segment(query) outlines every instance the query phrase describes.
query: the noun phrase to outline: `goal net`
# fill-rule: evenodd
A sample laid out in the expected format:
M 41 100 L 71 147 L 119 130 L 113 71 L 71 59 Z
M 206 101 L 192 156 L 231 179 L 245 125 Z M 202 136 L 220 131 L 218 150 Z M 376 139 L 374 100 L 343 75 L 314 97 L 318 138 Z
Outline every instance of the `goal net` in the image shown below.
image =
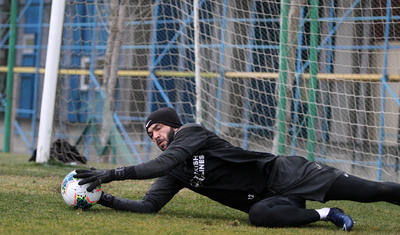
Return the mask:
M 184 123 L 198 122 L 233 144 L 250 150 L 267 151 L 282 155 L 298 155 L 337 167 L 350 173 L 376 180 L 399 181 L 399 91 L 400 5 L 397 1 L 369 0 L 336 1 L 332 0 L 262 0 L 237 1 L 229 0 L 161 0 L 156 1 L 134 0 L 111 1 L 111 0 L 67 1 L 65 16 L 55 117 L 52 140 L 63 138 L 77 145 L 82 153 L 93 161 L 104 161 L 122 164 L 137 164 L 157 156 L 160 152 L 145 134 L 143 123 L 147 115 L 158 108 L 168 106 L 175 108 Z

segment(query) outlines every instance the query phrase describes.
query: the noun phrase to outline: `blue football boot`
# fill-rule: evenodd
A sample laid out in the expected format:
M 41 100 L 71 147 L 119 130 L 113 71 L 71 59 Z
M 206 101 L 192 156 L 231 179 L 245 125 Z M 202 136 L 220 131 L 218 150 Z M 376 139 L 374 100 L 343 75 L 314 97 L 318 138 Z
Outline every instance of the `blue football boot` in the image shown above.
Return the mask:
M 354 224 L 353 220 L 352 219 L 349 215 L 345 214 L 343 210 L 338 208 L 330 208 L 330 210 L 326 218 L 326 220 L 330 221 L 335 224 L 338 228 L 340 228 L 345 231 L 350 231 L 352 228 Z

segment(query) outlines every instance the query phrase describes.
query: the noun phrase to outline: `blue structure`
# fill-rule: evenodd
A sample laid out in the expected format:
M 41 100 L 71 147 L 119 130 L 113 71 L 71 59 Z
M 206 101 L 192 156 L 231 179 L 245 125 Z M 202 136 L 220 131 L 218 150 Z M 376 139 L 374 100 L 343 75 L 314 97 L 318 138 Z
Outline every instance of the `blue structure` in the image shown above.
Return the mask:
M 201 44 L 202 48 L 212 48 L 219 51 L 217 87 L 216 130 L 218 134 L 223 126 L 240 128 L 243 133 L 242 147 L 247 150 L 251 134 L 272 138 L 274 133 L 275 103 L 275 80 L 250 79 L 245 81 L 246 89 L 246 97 L 243 112 L 243 123 L 231 123 L 221 119 L 221 103 L 225 74 L 224 62 L 226 58 L 224 51 L 234 48 L 246 48 L 251 50 L 245 72 L 276 72 L 279 68 L 277 57 L 279 48 L 279 18 L 265 18 L 266 15 L 278 15 L 279 3 L 271 1 L 250 0 L 248 18 L 233 18 L 228 16 L 228 7 L 232 0 L 223 0 L 224 5 L 219 5 L 222 16 L 216 20 L 210 12 L 217 7 L 215 1 L 199 0 L 201 36 L 203 40 L 212 33 L 208 23 L 213 22 L 220 25 L 220 44 Z M 195 114 L 190 104 L 195 104 L 194 78 L 188 78 L 184 83 L 187 92 L 176 94 L 177 80 L 171 76 L 158 77 L 156 71 L 167 70 L 194 71 L 193 36 L 192 25 L 193 13 L 189 4 L 178 0 L 168 1 L 156 0 L 152 21 L 128 22 L 132 24 L 147 25 L 152 31 L 150 49 L 148 45 L 123 45 L 121 51 L 133 47 L 150 51 L 149 69 L 150 73 L 147 110 L 151 111 L 163 106 L 176 107 L 184 123 L 194 121 Z M 82 69 L 82 61 L 87 61 L 89 74 L 86 88 L 82 87 L 81 75 L 68 75 L 64 85 L 70 88 L 61 95 L 69 98 L 65 104 L 69 113 L 66 118 L 69 122 L 86 123 L 93 118 L 99 120 L 98 116 L 93 115 L 92 109 L 101 110 L 104 96 L 100 91 L 101 81 L 94 73 L 96 57 L 105 56 L 108 33 L 105 25 L 99 21 L 98 9 L 91 3 L 95 0 L 77 0 L 66 11 L 64 38 L 62 50 L 64 55 L 60 68 L 69 68 Z M 390 27 L 393 21 L 400 19 L 400 15 L 394 15 L 392 2 L 387 0 L 385 16 L 375 15 L 359 17 L 350 17 L 352 13 L 362 4 L 362 0 L 352 0 L 351 5 L 341 17 L 335 16 L 335 1 L 331 0 L 329 14 L 319 18 L 319 23 L 328 23 L 328 33 L 320 37 L 319 50 L 326 50 L 324 64 L 326 73 L 334 73 L 334 50 L 356 50 L 363 51 L 381 49 L 385 52 L 382 75 L 379 145 L 378 161 L 367 163 L 378 167 L 377 179 L 381 180 L 382 167 L 397 167 L 399 165 L 387 166 L 382 162 L 382 157 L 385 153 L 384 144 L 384 115 L 385 97 L 388 92 L 400 106 L 399 99 L 387 83 L 387 63 L 388 51 L 400 48 L 390 43 Z M 19 75 L 21 81 L 17 114 L 20 119 L 31 120 L 32 131 L 28 133 L 17 127 L 17 133 L 22 137 L 28 149 L 33 150 L 36 142 L 40 77 L 39 69 L 44 66 L 44 52 L 46 48 L 46 34 L 48 30 L 48 15 L 43 16 L 49 9 L 49 4 L 41 0 L 27 0 L 20 10 L 18 18 L 19 38 L 17 48 L 21 60 L 17 66 L 35 68 L 35 73 L 23 73 Z M 307 105 L 301 101 L 300 92 L 301 75 L 308 72 L 309 32 L 309 7 L 302 6 L 299 22 L 299 32 L 297 40 L 295 85 L 293 91 L 294 99 L 291 103 L 292 119 L 291 127 L 289 131 L 292 137 L 290 153 L 295 154 L 298 137 L 306 137 L 306 121 Z M 369 22 L 384 21 L 384 45 L 341 45 L 335 42 L 335 35 L 346 22 Z M 232 22 L 243 22 L 250 25 L 250 40 L 244 44 L 229 45 L 225 43 L 227 36 L 227 25 Z M 322 127 L 322 147 L 319 160 L 328 162 L 326 145 L 330 140 L 329 131 L 331 127 L 332 110 L 330 97 L 326 95 L 323 99 L 324 103 Z M 114 119 L 124 137 L 128 137 L 120 120 L 142 120 L 144 117 L 126 116 L 119 116 L 115 114 Z M 135 143 L 128 138 L 125 139 L 133 155 L 138 155 L 135 146 L 138 144 L 150 146 L 148 141 Z M 0 34 L 0 50 L 6 50 L 7 34 Z M 8 24 L 1 24 L 1 29 L 7 29 Z M 110 13 L 104 9 L 105 18 Z M 25 44 L 33 39 L 33 45 Z M 101 28 L 101 30 L 92 30 L 92 28 Z M 329 91 L 329 81 L 326 85 Z M 90 104 L 96 104 L 93 108 Z

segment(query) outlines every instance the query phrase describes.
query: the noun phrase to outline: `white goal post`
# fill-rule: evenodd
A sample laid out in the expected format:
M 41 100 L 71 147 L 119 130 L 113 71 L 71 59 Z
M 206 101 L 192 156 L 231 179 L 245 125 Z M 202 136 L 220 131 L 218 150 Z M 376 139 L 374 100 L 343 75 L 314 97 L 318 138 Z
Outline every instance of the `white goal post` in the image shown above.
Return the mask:
M 245 1 L 223 0 L 131 0 L 115 1 L 82 0 L 66 2 L 55 104 L 42 109 L 41 122 L 50 123 L 50 108 L 55 108 L 51 138 L 44 140 L 45 130 L 39 130 L 38 149 L 60 138 L 66 139 L 78 147 L 80 151 L 92 161 L 103 161 L 121 164 L 136 164 L 156 157 L 159 151 L 150 141 L 143 128 L 143 122 L 148 114 L 160 107 L 170 106 L 176 109 L 184 123 L 197 122 L 238 146 L 247 149 L 273 152 L 280 155 L 298 155 L 340 168 L 352 174 L 376 180 L 400 181 L 399 155 L 400 151 L 400 70 L 400 6 L 398 2 L 379 0 L 353 0 L 349 1 L 329 0 L 251 0 Z
M 65 0 L 52 1 L 50 24 L 46 61 L 46 69 L 44 79 L 44 84 L 42 98 L 42 102 L 39 128 L 36 162 L 47 162 L 49 158 L 53 126 L 53 118 L 54 114 L 58 73 L 58 68 L 60 57 L 62 37 L 62 33 L 64 20 L 65 4 Z

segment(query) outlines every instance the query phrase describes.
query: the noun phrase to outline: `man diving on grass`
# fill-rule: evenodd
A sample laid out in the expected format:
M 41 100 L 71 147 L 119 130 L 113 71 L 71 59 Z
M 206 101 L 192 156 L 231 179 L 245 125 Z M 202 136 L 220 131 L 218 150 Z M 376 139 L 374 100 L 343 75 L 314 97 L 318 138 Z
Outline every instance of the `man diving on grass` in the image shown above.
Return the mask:
M 91 184 L 86 190 L 91 191 L 98 185 L 117 180 L 142 179 L 157 178 L 142 200 L 130 200 L 104 193 L 98 203 L 104 206 L 116 209 L 140 213 L 156 213 L 167 203 L 183 188 L 187 188 L 193 191 L 232 208 L 248 213 L 251 225 L 267 227 L 293 227 L 309 224 L 321 220 L 330 221 L 339 228 L 348 231 L 352 229 L 354 224 L 353 219 L 340 208 L 306 209 L 306 200 L 325 202 L 332 200 L 348 200 L 358 202 L 373 202 L 384 201 L 400 206 L 400 184 L 389 182 L 376 182 L 349 175 L 341 170 L 296 156 L 277 156 L 270 153 L 250 151 L 235 146 L 220 138 L 214 133 L 197 124 L 182 124 L 175 110 L 171 108 L 162 108 L 151 113 L 147 118 L 145 125 L 147 133 L 154 143 L 163 151 L 157 158 L 138 165 L 122 167 L 106 170 L 77 170 L 76 178 L 82 178 L 80 184 Z

